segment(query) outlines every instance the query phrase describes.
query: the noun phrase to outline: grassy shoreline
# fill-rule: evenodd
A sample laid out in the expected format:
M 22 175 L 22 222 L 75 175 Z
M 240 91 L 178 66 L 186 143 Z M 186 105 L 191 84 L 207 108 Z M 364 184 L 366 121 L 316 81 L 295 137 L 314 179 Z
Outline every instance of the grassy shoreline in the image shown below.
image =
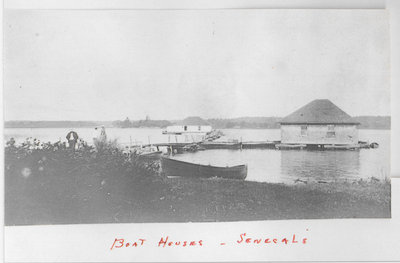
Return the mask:
M 27 191 L 27 185 L 22 189 L 23 193 L 14 196 L 13 200 L 6 198 L 6 214 L 5 221 L 6 225 L 53 224 L 97 223 L 186 222 L 204 222 L 262 220 L 297 219 L 350 218 L 390 218 L 390 185 L 370 185 L 366 188 L 359 185 L 333 186 L 337 190 L 332 190 L 331 185 L 289 185 L 218 179 L 202 179 L 168 178 L 162 179 L 150 177 L 145 177 L 139 180 L 126 179 L 119 182 L 104 182 L 101 176 L 84 174 L 87 182 L 85 186 L 74 186 L 72 182 L 68 183 L 64 181 L 64 189 L 68 188 L 71 190 L 57 191 L 48 188 L 55 184 L 48 182 Z
M 299 219 L 348 218 L 390 218 L 390 198 L 391 192 L 390 181 L 364 181 L 341 183 L 311 183 L 290 185 L 219 179 L 165 178 L 158 175 L 158 163 L 143 163 L 124 155 L 117 148 L 105 148 L 102 154 L 84 146 L 74 153 L 60 146 L 29 150 L 30 146 L 23 148 L 9 145 L 6 149 L 5 170 L 5 225 L 16 225 L 98 223 L 184 222 L 204 222 Z

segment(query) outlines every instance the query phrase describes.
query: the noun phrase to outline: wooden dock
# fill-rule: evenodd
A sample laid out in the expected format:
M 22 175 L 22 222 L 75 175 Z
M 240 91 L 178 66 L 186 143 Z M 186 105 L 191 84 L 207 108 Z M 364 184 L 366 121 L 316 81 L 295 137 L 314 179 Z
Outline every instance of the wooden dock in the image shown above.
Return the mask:
M 206 149 L 230 149 L 234 150 L 241 149 L 241 143 L 235 142 L 203 142 L 199 144 L 201 145 L 200 146 Z
M 238 142 L 212 142 L 207 141 L 203 142 L 173 143 L 158 143 L 142 145 L 142 147 L 149 147 L 151 146 L 159 148 L 164 147 L 175 149 L 182 149 L 187 146 L 191 145 L 196 144 L 205 149 L 230 149 L 234 150 L 247 149 L 275 149 L 275 145 L 280 142 L 274 141 L 260 141 Z M 137 146 L 131 146 L 134 147 L 139 147 Z
M 197 145 L 198 147 L 206 150 L 217 149 L 242 150 L 240 149 L 267 149 L 290 150 L 354 150 L 362 148 L 376 148 L 380 146 L 377 143 L 367 144 L 364 142 L 359 142 L 358 144 L 350 145 L 338 145 L 333 144 L 317 145 L 295 144 L 283 144 L 279 141 L 258 141 L 236 142 L 214 142 L 204 141 L 202 142 L 172 143 L 160 143 L 141 145 L 141 147 L 156 147 L 158 151 L 164 147 L 168 149 L 168 151 L 176 153 L 181 153 L 185 152 L 185 148 L 187 148 L 192 145 Z M 133 148 L 138 146 L 130 146 Z
M 249 142 L 242 142 L 242 149 L 275 149 L 276 144 L 281 143 L 278 141 L 251 141 Z

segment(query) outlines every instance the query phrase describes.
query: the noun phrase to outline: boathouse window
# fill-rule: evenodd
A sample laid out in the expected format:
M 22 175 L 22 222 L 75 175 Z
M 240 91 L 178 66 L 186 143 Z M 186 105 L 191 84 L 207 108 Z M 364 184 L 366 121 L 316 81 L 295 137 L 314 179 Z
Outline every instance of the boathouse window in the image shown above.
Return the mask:
M 201 131 L 201 126 L 198 126 L 198 131 Z
M 333 125 L 328 125 L 327 138 L 334 138 L 336 136 L 335 131 L 335 126 Z
M 187 126 L 184 126 L 184 131 L 187 131 Z
M 301 136 L 307 136 L 307 132 L 308 126 L 306 125 L 301 125 Z

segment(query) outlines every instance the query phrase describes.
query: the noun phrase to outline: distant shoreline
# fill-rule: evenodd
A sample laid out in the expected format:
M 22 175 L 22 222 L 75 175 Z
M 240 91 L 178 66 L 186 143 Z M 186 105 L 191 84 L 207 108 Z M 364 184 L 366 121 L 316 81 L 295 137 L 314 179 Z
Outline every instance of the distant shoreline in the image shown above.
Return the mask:
M 93 128 L 98 126 L 86 126 L 75 127 L 71 126 L 65 127 L 30 127 L 26 126 L 28 127 L 4 127 L 4 129 L 67 129 L 71 128 L 75 129 L 80 128 Z M 278 130 L 281 128 L 252 128 L 244 127 L 242 128 L 218 128 L 216 129 L 227 130 Z M 110 126 L 105 126 L 105 128 L 127 129 L 161 129 L 165 127 L 135 127 L 125 128 Z M 391 128 L 376 128 L 362 127 L 358 129 L 361 130 L 391 130 Z
M 131 121 L 127 120 L 129 125 L 121 126 L 122 121 L 116 120 L 118 121 L 5 121 L 4 128 L 93 128 L 99 126 L 104 126 L 107 128 L 163 128 L 177 122 L 173 120 L 151 120 L 147 119 L 145 120 Z M 206 119 L 214 129 L 279 129 L 280 127 L 279 121 L 283 118 L 277 117 L 239 117 L 241 118 L 221 119 Z M 355 121 L 360 123 L 359 129 L 391 130 L 391 116 L 358 116 L 353 118 Z

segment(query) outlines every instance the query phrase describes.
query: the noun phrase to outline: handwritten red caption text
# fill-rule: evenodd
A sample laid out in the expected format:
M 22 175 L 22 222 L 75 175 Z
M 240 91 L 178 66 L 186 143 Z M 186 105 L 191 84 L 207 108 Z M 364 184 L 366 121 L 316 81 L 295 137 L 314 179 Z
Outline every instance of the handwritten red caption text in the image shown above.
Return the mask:
M 186 247 L 203 246 L 203 240 L 194 241 L 192 240 L 186 240 L 182 241 L 170 240 L 168 236 L 164 237 L 161 237 L 158 243 L 158 247 L 175 247 L 179 246 L 182 247 Z M 110 249 L 111 250 L 115 249 L 113 248 L 134 247 L 142 246 L 144 245 L 146 240 L 144 239 L 138 239 L 138 241 L 130 242 L 126 242 L 125 239 L 118 239 L 116 238 L 113 243 Z
M 126 242 L 125 239 L 118 239 L 116 237 L 110 249 L 111 250 L 115 248 L 130 247 L 134 247 L 143 246 L 145 243 L 146 239 L 138 239 L 137 241 L 131 242 Z
M 240 238 L 236 242 L 239 244 L 286 244 L 284 245 L 291 244 L 299 244 L 297 243 L 303 244 L 307 244 L 307 238 L 300 238 L 302 239 L 297 238 L 295 234 L 294 234 L 289 238 L 286 237 L 282 238 L 254 238 L 248 237 L 246 233 L 242 233 L 244 234 L 240 234 Z
M 293 244 L 307 244 L 308 240 L 304 237 L 300 238 L 294 234 L 289 237 L 285 237 L 281 238 L 273 237 L 254 238 L 247 235 L 247 233 L 242 233 L 239 237 L 234 243 L 237 245 L 239 244 L 242 245 L 250 244 L 248 245 L 271 244 L 286 244 L 284 245 Z M 154 244 L 158 247 L 163 247 L 161 248 L 170 247 L 201 247 L 205 244 L 203 240 L 182 240 L 172 240 L 167 236 L 165 237 L 161 237 L 158 243 Z M 120 239 L 115 238 L 115 239 L 110 249 L 111 250 L 119 248 L 138 247 L 143 246 L 147 244 L 146 239 L 138 239 L 134 241 L 129 242 L 122 238 Z M 227 243 L 220 243 L 220 245 L 227 245 Z

